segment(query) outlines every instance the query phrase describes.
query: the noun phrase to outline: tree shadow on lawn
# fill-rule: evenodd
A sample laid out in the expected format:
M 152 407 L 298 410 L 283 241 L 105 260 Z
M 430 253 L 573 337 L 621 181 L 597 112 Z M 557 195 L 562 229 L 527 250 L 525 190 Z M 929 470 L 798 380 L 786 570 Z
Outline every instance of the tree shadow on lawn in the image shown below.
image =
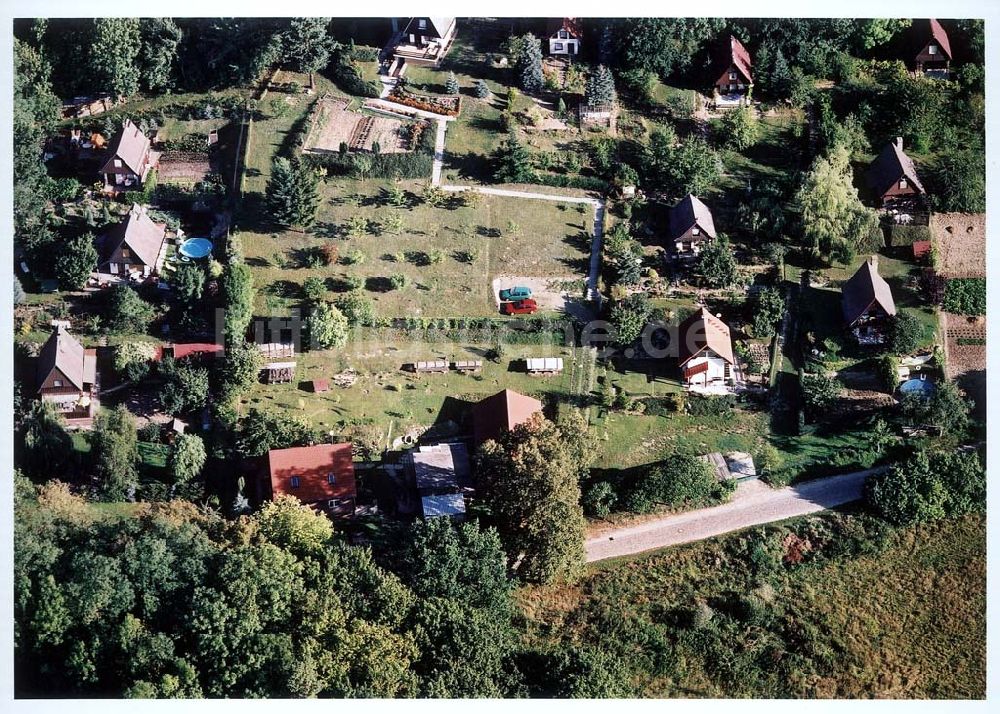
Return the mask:
M 473 152 L 469 152 L 463 155 L 459 155 L 451 152 L 446 152 L 445 163 L 447 169 L 456 172 L 460 179 L 482 183 L 489 183 L 492 176 L 492 163 L 487 156 Z
M 327 238 L 338 238 L 342 236 L 344 231 L 341 225 L 327 221 L 318 221 L 312 227 L 311 232 L 318 237 Z
M 365 287 L 369 292 L 386 293 L 393 291 L 393 286 L 389 278 L 374 276 L 372 277 L 368 277 L 365 282 Z

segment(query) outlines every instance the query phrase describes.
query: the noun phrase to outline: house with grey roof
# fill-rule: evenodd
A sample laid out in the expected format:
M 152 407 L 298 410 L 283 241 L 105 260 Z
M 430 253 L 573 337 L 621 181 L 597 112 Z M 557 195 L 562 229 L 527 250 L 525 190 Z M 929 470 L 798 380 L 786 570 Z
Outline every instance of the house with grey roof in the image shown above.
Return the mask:
M 716 238 L 717 234 L 714 224 L 714 220 L 710 210 L 698 197 L 689 194 L 669 210 L 669 232 L 670 242 L 669 249 L 679 255 L 698 255 L 703 244 Z
M 122 279 L 142 279 L 159 272 L 162 268 L 166 256 L 165 225 L 154 222 L 144 206 L 134 204 L 124 220 L 113 227 L 103 238 L 100 246 L 98 272 Z
M 903 150 L 903 137 L 897 137 L 894 141 L 887 144 L 869 167 L 866 178 L 879 204 L 885 207 L 924 195 L 925 191 L 912 160 Z
M 102 177 L 106 190 L 116 191 L 121 190 L 139 190 L 154 167 L 156 155 L 152 152 L 150 139 L 134 124 L 126 118 L 121 128 L 114 136 L 108 147 L 105 161 L 99 172 Z

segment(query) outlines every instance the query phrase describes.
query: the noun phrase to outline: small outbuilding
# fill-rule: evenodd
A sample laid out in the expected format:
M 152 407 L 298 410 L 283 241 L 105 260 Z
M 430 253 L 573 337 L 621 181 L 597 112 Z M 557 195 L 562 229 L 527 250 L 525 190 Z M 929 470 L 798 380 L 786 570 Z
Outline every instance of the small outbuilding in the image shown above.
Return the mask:
M 580 50 L 583 33 L 579 20 L 575 18 L 553 18 L 548 21 L 547 27 L 548 45 L 548 51 L 550 55 L 561 56 L 577 56 Z
M 503 390 L 476 403 L 472 409 L 474 442 L 477 446 L 488 440 L 498 440 L 503 434 L 528 421 L 534 414 L 542 412 L 542 403 L 538 400 L 510 390 Z
M 529 375 L 536 376 L 551 376 L 561 374 L 564 369 L 563 357 L 545 357 L 543 358 L 526 358 L 526 369 Z

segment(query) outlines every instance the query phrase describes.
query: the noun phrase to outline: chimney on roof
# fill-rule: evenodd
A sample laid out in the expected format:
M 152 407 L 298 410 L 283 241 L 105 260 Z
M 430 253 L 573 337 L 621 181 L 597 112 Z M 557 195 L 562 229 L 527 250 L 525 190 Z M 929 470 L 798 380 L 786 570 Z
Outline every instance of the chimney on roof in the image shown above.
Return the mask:
M 897 148 L 901 150 L 903 149 L 903 139 L 901 136 L 897 136 L 895 139 L 894 143 Z
M 873 267 L 877 268 L 878 266 L 878 258 L 877 254 L 872 254 L 869 258 L 868 263 Z

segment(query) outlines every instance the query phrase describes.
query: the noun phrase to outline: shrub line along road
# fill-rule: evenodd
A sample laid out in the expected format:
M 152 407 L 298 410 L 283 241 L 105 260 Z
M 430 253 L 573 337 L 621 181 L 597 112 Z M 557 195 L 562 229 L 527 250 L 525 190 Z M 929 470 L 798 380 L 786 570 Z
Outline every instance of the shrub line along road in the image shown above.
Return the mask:
M 485 187 L 478 187 L 459 185 L 445 185 L 441 183 L 447 125 L 446 120 L 438 119 L 432 174 L 432 185 L 439 186 L 443 191 L 456 192 L 474 190 L 482 194 L 519 198 L 553 201 L 563 203 L 586 204 L 594 207 L 593 239 L 591 248 L 590 265 L 587 284 L 589 299 L 599 304 L 600 297 L 597 288 L 597 283 L 602 245 L 605 210 L 604 199 L 570 196 Z
M 753 481 L 740 484 L 731 501 L 721 505 L 667 516 L 633 526 L 609 530 L 588 539 L 585 544 L 587 562 L 593 562 L 705 539 L 749 527 L 813 513 L 861 499 L 866 478 L 885 469 L 877 468 L 813 480 L 795 486 L 773 489 L 761 482 Z

